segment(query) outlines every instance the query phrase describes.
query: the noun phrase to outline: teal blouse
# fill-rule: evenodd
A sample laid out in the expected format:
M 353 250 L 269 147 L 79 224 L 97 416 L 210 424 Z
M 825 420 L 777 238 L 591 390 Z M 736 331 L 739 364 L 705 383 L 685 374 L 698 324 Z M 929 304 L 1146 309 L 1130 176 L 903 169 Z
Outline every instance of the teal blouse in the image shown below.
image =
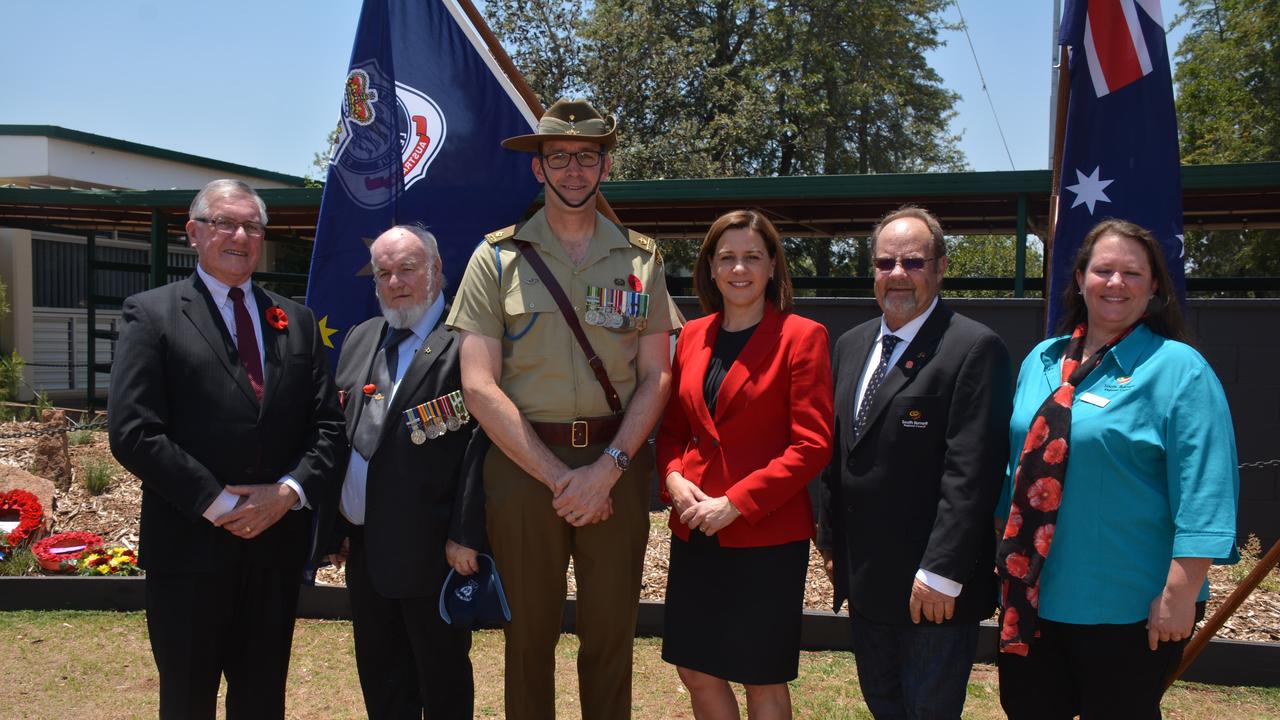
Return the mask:
M 1197 557 L 1234 563 L 1239 476 L 1233 425 L 1223 388 L 1207 362 L 1195 349 L 1140 326 L 1110 352 L 1077 389 L 1073 403 L 1067 474 L 1051 551 L 1041 573 L 1040 615 L 1053 621 L 1077 624 L 1122 624 L 1146 620 L 1151 601 L 1163 590 L 1172 557 Z M 1010 429 L 1011 457 L 998 515 L 1007 515 L 1011 493 L 1010 482 L 1031 421 L 1046 397 L 1061 384 L 1061 357 L 1067 337 L 1044 340 L 1024 360 L 1018 378 Z M 1199 599 L 1208 598 L 1207 580 Z

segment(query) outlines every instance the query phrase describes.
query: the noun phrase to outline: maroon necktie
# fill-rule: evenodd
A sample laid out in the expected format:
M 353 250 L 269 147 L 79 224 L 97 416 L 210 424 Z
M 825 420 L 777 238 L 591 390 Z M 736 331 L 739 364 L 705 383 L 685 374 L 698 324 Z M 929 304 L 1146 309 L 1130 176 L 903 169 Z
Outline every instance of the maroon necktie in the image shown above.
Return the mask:
M 247 374 L 256 398 L 260 403 L 263 396 L 263 371 L 255 331 L 250 315 L 244 302 L 244 291 L 238 287 L 232 287 L 228 294 L 234 304 L 234 312 L 237 346 L 240 362 Z

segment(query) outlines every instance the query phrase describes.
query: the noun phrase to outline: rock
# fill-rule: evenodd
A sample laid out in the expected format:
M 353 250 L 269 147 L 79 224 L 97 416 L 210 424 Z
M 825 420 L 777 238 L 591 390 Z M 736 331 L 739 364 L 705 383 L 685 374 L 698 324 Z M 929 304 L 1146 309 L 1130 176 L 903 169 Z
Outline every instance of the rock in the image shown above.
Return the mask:
M 0 494 L 15 489 L 21 489 L 33 493 L 40 503 L 44 514 L 42 525 L 43 532 L 36 535 L 46 534 L 51 531 L 55 513 L 55 487 L 53 482 L 44 478 L 32 474 L 20 468 L 10 466 L 0 465 Z
M 72 481 L 72 469 L 66 432 L 56 432 L 39 437 L 33 450 L 32 472 L 53 482 L 58 490 L 65 491 L 69 489 Z M 43 412 L 43 428 L 62 427 L 66 425 L 65 413 L 61 410 L 48 409 Z

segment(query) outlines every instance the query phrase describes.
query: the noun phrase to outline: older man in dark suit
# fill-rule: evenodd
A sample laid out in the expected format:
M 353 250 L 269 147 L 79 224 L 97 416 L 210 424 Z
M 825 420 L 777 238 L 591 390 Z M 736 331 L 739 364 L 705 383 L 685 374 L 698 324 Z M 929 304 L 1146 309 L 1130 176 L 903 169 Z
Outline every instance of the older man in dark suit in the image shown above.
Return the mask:
M 876 298 L 884 315 L 844 333 L 834 348 L 836 447 L 823 481 L 818 542 L 835 589 L 835 610 L 848 598 L 859 679 L 867 705 L 877 718 L 960 718 L 980 620 L 991 616 L 995 601 L 993 513 L 1008 456 L 1008 423 L 1011 410 L 1011 362 L 1005 345 L 990 329 L 951 311 L 937 297 L 947 265 L 945 241 L 937 220 L 923 208 L 905 207 L 886 216 L 872 233 Z
M 147 572 L 145 602 L 149 634 L 160 677 L 161 718 L 214 718 L 221 675 L 226 675 L 228 718 L 283 718 L 285 686 L 301 572 L 312 543 L 311 507 L 332 500 L 346 446 L 338 400 L 313 316 L 305 307 L 249 282 L 260 256 L 267 218 L 265 205 L 251 187 L 235 180 L 217 180 L 202 189 L 191 204 L 186 233 L 199 258 L 197 271 L 188 279 L 127 298 L 122 310 L 123 325 L 114 358 L 108 416 L 112 452 L 122 465 L 143 481 L 140 562 Z
M 465 492 L 464 456 L 475 427 L 462 403 L 457 334 L 440 322 L 445 309 L 441 263 L 435 238 L 419 226 L 396 226 L 380 235 L 370 248 L 376 291 L 382 314 L 355 327 L 344 343 L 337 375 L 352 449 L 342 490 L 337 535 L 345 538 L 334 562 L 347 561 L 346 577 L 353 615 L 357 665 L 368 715 L 373 720 L 407 719 L 458 720 L 472 717 L 473 691 L 469 628 L 447 625 L 438 613 L 438 597 L 450 564 L 463 575 L 476 572 L 476 551 L 484 545 L 483 499 Z

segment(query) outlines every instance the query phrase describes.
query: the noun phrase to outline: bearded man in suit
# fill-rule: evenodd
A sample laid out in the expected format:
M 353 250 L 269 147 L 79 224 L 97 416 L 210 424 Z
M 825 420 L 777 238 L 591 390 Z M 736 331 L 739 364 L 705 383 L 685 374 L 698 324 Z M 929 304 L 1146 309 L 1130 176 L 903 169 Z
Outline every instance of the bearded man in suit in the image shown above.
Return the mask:
M 267 218 L 265 204 L 249 186 L 237 180 L 214 180 L 193 199 L 185 231 L 200 260 L 195 273 L 187 279 L 132 296 L 124 302 L 108 403 L 110 444 L 114 456 L 143 483 L 139 564 L 146 569 L 145 607 L 151 644 L 160 677 L 160 718 L 214 718 L 221 675 L 227 678 L 227 718 L 284 718 L 285 687 L 300 580 L 312 546 L 312 508 L 333 500 L 346 447 L 341 412 L 315 320 L 307 308 L 249 282 L 260 256 Z
M 992 518 L 1004 476 L 1012 398 L 1011 359 L 1001 339 L 987 327 L 950 310 L 938 297 L 947 264 L 944 236 L 936 218 L 922 208 L 907 206 L 887 215 L 872 232 L 876 298 L 883 315 L 846 332 L 836 343 L 832 365 L 835 384 L 836 443 L 820 496 L 818 544 L 835 590 L 835 611 L 847 597 L 859 679 L 868 707 L 877 718 L 960 718 L 977 641 L 979 622 L 993 614 L 996 596 Z
M 352 609 L 357 666 L 368 715 L 372 720 L 408 719 L 461 720 L 473 717 L 473 677 L 469 657 L 470 629 L 444 623 L 438 611 L 438 596 L 450 566 L 466 576 L 477 571 L 477 550 L 485 546 L 482 497 L 467 494 L 463 460 L 475 427 L 462 402 L 457 333 L 440 322 L 445 311 L 442 266 L 435 237 L 420 226 L 389 228 L 369 248 L 381 315 L 356 326 L 344 342 L 336 376 L 352 448 L 342 489 L 336 535 L 342 544 L 330 559 L 337 564 L 347 561 L 346 580 Z

